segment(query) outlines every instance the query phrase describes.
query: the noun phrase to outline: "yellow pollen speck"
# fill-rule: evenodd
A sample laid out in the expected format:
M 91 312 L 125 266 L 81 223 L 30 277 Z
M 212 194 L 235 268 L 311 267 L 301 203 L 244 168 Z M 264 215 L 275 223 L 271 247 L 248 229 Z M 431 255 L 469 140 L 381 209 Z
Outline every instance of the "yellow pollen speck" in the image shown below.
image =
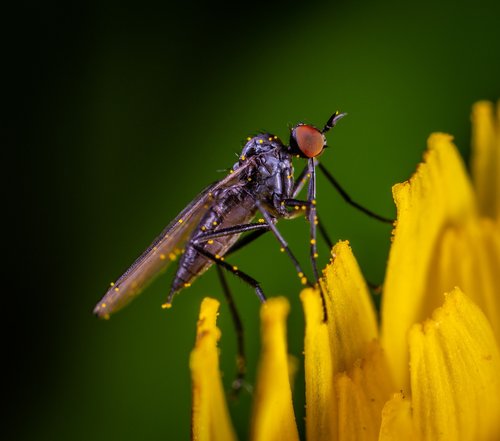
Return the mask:
M 234 170 L 232 169 L 231 168 L 229 172 L 230 174 L 234 173 Z
M 315 239 L 311 239 L 310 242 L 310 244 L 314 245 L 315 243 L 316 245 L 316 240 Z
M 236 266 L 234 266 L 232 267 L 233 271 L 238 271 L 238 267 Z
M 169 258 L 171 261 L 175 261 L 177 259 L 177 255 L 174 253 L 169 253 Z
M 259 218 L 258 221 L 259 223 L 263 223 L 266 221 L 262 218 Z
M 307 280 L 306 277 L 302 277 L 301 280 L 301 284 L 305 285 L 307 284 Z
M 304 277 L 304 273 L 302 272 L 298 272 L 298 277 L 300 278 Z
M 110 319 L 110 315 L 108 314 L 106 314 L 102 317 L 106 320 L 109 320 Z
M 280 250 L 280 252 L 285 252 L 285 248 L 281 247 Z
M 319 223 L 316 219 L 314 222 L 315 225 L 318 225 Z
M 315 259 L 319 257 L 318 253 L 314 253 L 313 257 L 315 258 Z
M 183 219 L 179 219 L 178 223 L 182 223 L 183 221 Z
M 162 254 L 159 256 L 161 260 L 165 260 L 166 257 L 165 254 Z
M 217 221 L 213 221 L 213 225 L 216 226 L 218 224 Z
M 107 304 L 106 306 L 106 303 L 102 303 L 101 306 L 101 308 L 106 308 Z
M 310 202 L 314 205 L 316 205 L 316 200 L 314 199 Z
M 263 140 L 259 140 L 258 143 L 261 144 L 263 143 Z
M 224 261 L 224 257 L 221 256 L 220 259 L 222 261 Z
M 296 158 L 300 158 L 300 155 L 296 155 Z
M 248 140 L 246 141 L 249 141 L 253 138 L 250 137 L 245 138 Z
M 307 207 L 304 205 L 302 205 L 301 208 L 301 210 L 306 210 Z
M 110 286 L 114 286 L 114 284 L 116 283 L 112 282 L 111 281 Z
M 220 255 L 216 254 L 215 257 L 215 259 L 220 259 Z
M 211 239 L 207 241 L 208 244 L 212 244 L 215 242 Z
M 189 283 L 184 283 L 184 287 L 189 287 L 192 285 Z
M 269 137 L 269 141 L 272 141 L 273 138 L 271 137 Z
M 172 305 L 171 303 L 167 302 L 165 303 L 164 303 L 161 305 L 162 309 L 170 309 Z
M 119 287 L 115 287 L 114 290 L 116 292 L 118 292 L 119 291 Z
M 247 156 L 243 155 L 239 158 L 243 161 L 245 161 L 246 157 Z
M 201 229 L 202 231 L 206 231 L 207 227 L 206 229 L 206 226 L 202 226 Z
M 307 175 L 307 178 L 310 178 L 311 176 L 309 172 Z
M 250 182 L 252 181 L 252 178 L 249 177 L 248 179 L 247 177 L 247 181 Z
M 287 175 L 287 179 L 292 179 L 292 175 Z

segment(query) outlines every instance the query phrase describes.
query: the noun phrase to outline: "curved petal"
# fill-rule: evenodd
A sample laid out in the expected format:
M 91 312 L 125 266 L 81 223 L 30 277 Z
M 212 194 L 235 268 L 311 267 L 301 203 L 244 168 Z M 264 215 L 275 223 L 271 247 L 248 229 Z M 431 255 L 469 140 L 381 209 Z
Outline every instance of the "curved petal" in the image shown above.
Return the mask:
M 338 439 L 342 441 L 358 440 L 369 441 L 376 441 L 379 437 L 382 409 L 394 390 L 392 381 L 386 361 L 384 353 L 380 347 L 378 341 L 372 341 L 363 359 L 358 360 L 348 372 L 339 374 L 336 379 L 336 387 L 338 414 Z
M 473 124 L 471 166 L 472 172 L 472 176 L 478 199 L 478 203 L 482 214 L 493 219 L 500 221 L 500 111 L 498 111 L 495 119 L 493 102 L 481 101 L 473 105 L 472 120 Z
M 374 340 L 378 335 L 375 312 L 370 296 L 358 265 L 347 242 L 339 242 L 333 249 L 334 260 L 324 271 L 324 289 L 328 321 L 324 322 L 323 307 L 319 291 L 311 289 L 304 290 L 301 294 L 306 323 L 305 342 L 306 418 L 307 439 L 312 440 L 377 439 L 380 421 L 380 414 L 385 401 L 389 398 L 393 388 L 390 374 L 382 351 Z
M 485 218 L 459 227 L 449 228 L 444 231 L 434 259 L 429 278 L 428 287 L 429 292 L 448 292 L 456 286 L 460 287 L 464 292 L 471 293 L 470 297 L 481 309 L 487 317 L 494 331 L 498 342 L 500 342 L 500 297 L 499 293 L 500 285 L 500 231 L 492 220 Z M 440 305 L 435 301 L 435 308 Z
M 365 354 L 367 344 L 378 336 L 378 329 L 376 315 L 372 300 L 365 281 L 358 264 L 347 241 L 341 241 L 335 245 L 332 251 L 334 258 L 324 271 L 324 288 L 330 338 L 330 347 L 334 374 L 350 368 L 354 362 Z
M 404 394 L 400 392 L 394 395 L 385 405 L 382 411 L 382 418 L 379 437 L 379 441 L 398 441 L 402 440 L 409 441 L 418 441 L 419 439 L 414 428 L 412 415 L 411 402 L 405 398 Z
M 325 441 L 336 439 L 336 419 L 332 416 L 336 415 L 336 402 L 334 398 L 333 371 L 328 324 L 323 321 L 323 308 L 321 298 L 318 291 L 309 288 L 302 291 L 301 296 L 305 317 L 306 325 L 304 346 L 306 393 L 306 432 L 308 440 Z
M 433 260 L 438 244 L 445 228 L 455 225 L 460 225 L 477 219 L 474 195 L 462 161 L 449 135 L 441 134 L 432 134 L 428 141 L 428 149 L 424 157 L 424 163 L 420 164 L 416 172 L 409 181 L 394 186 L 393 191 L 398 213 L 393 242 L 390 253 L 384 288 L 382 307 L 382 341 L 400 389 L 408 389 L 408 372 L 407 333 L 412 325 L 428 317 L 439 301 L 442 291 L 433 290 L 429 291 L 429 274 L 435 264 Z
M 457 288 L 446 296 L 445 303 L 433 313 L 432 319 L 412 328 L 409 338 L 411 369 L 412 405 L 415 426 L 423 440 L 470 441 L 476 440 L 491 441 L 500 439 L 500 354 L 491 328 L 486 318 L 479 308 Z
M 236 436 L 229 415 L 219 369 L 219 358 L 217 343 L 220 338 L 220 332 L 216 325 L 216 320 L 219 302 L 210 298 L 205 298 L 201 305 L 198 323 L 195 347 L 191 353 L 190 360 L 190 365 L 192 380 L 192 439 L 198 441 L 236 441 Z
M 257 441 L 299 440 L 293 408 L 291 391 L 289 379 L 289 358 L 287 353 L 286 332 L 286 319 L 289 309 L 288 301 L 284 298 L 272 298 L 261 306 L 261 330 L 262 346 L 253 404 L 251 431 L 251 439 Z

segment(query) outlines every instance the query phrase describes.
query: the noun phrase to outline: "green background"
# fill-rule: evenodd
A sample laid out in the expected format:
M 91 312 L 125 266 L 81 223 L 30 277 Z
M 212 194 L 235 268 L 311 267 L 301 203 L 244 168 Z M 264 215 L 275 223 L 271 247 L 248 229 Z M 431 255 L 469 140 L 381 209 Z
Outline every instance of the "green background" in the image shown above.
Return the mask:
M 336 109 L 350 113 L 328 136 L 330 148 L 321 159 L 355 200 L 386 216 L 395 216 L 390 187 L 410 177 L 420 159 L 428 136 L 433 131 L 451 132 L 465 158 L 469 151 L 471 103 L 479 99 L 497 99 L 500 95 L 500 11 L 497 2 L 312 1 L 302 2 L 189 3 L 143 3 L 139 6 L 110 2 L 25 7 L 11 17 L 12 78 L 6 87 L 11 94 L 12 137 L 7 139 L 18 153 L 12 189 L 18 234 L 7 234 L 16 243 L 9 250 L 16 287 L 5 292 L 8 360 L 9 440 L 185 440 L 190 436 L 190 384 L 188 366 L 200 301 L 205 295 L 223 299 L 213 269 L 175 299 L 172 310 L 161 310 L 174 272 L 173 266 L 130 306 L 107 322 L 96 320 L 90 312 L 111 281 L 119 276 L 165 225 L 207 184 L 222 177 L 234 162 L 246 136 L 264 128 L 288 140 L 288 128 L 300 120 L 321 126 Z M 334 241 L 348 238 L 368 280 L 382 283 L 392 228 L 364 216 L 345 204 L 322 177 L 318 183 L 318 208 Z M 229 259 L 259 280 L 268 296 L 285 295 L 291 302 L 288 339 L 291 353 L 302 358 L 303 318 L 298 295 L 301 287 L 291 266 L 272 237 L 265 237 Z M 254 377 L 259 347 L 258 303 L 252 290 L 233 278 L 229 279 L 246 327 L 250 383 Z M 219 325 L 222 330 L 221 363 L 227 388 L 234 373 L 235 340 L 226 304 L 222 303 Z M 308 226 L 302 219 L 278 225 L 301 261 L 307 266 Z M 246 439 L 252 397 L 247 394 L 229 405 L 240 439 Z M 304 429 L 303 370 L 299 371 L 294 388 L 296 415 L 301 433 Z M 321 247 L 321 265 L 328 261 L 328 249 Z

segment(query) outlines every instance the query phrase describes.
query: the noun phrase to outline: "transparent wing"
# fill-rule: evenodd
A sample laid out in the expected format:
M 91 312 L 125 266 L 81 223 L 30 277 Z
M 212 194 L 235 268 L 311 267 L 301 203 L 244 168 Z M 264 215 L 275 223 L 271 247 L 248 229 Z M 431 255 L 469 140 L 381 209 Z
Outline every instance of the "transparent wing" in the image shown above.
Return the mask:
M 114 283 L 110 287 L 104 296 L 95 307 L 93 312 L 99 317 L 108 318 L 131 301 L 158 275 L 165 270 L 170 262 L 174 260 L 181 252 L 181 248 L 208 209 L 213 204 L 211 194 L 226 186 L 234 185 L 240 176 L 252 161 L 248 161 L 244 165 L 221 180 L 209 186 L 198 195 L 160 234 L 146 250 L 141 254 L 124 274 Z

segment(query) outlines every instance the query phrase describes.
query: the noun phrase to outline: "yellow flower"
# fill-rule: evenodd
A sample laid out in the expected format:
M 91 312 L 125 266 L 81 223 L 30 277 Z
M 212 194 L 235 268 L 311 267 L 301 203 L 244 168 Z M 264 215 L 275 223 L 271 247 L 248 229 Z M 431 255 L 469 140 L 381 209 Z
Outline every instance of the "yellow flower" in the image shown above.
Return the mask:
M 395 186 L 393 191 L 398 213 L 385 281 L 380 330 L 368 290 L 356 261 L 347 242 L 341 242 L 334 247 L 335 258 L 323 273 L 328 321 L 324 323 L 322 304 L 318 291 L 306 288 L 301 295 L 305 316 L 306 439 L 311 440 L 500 440 L 500 122 L 494 119 L 493 105 L 482 101 L 473 108 L 473 130 L 472 186 L 450 136 L 442 134 L 431 135 L 423 162 L 409 181 Z M 293 410 L 286 340 L 286 317 L 289 306 L 284 298 L 268 300 L 261 311 L 263 345 L 253 407 L 251 439 L 260 441 L 297 440 L 298 436 Z M 202 305 L 196 346 L 191 357 L 193 384 L 193 440 L 233 440 L 234 436 L 220 381 L 216 346 L 219 334 L 215 327 L 216 307 L 208 299 Z
M 388 355 L 398 386 L 407 388 L 409 379 L 406 333 L 412 324 L 425 320 L 442 301 L 442 294 L 458 286 L 483 310 L 495 332 L 496 338 L 500 341 L 500 123 L 494 121 L 493 109 L 491 103 L 481 102 L 475 105 L 473 111 L 474 132 L 473 141 L 473 179 L 477 186 L 476 195 L 460 158 L 449 135 L 435 134 L 430 137 L 424 161 L 410 180 L 394 187 L 393 191 L 398 211 L 398 218 L 388 264 L 382 307 L 382 336 L 383 346 L 390 349 Z
M 196 342 L 190 358 L 190 366 L 192 374 L 192 439 L 198 441 L 208 441 L 216 439 L 231 441 L 237 439 L 231 424 L 219 371 L 217 343 L 220 338 L 220 332 L 216 325 L 216 319 L 219 302 L 213 299 L 205 298 L 202 303 L 197 328 Z

